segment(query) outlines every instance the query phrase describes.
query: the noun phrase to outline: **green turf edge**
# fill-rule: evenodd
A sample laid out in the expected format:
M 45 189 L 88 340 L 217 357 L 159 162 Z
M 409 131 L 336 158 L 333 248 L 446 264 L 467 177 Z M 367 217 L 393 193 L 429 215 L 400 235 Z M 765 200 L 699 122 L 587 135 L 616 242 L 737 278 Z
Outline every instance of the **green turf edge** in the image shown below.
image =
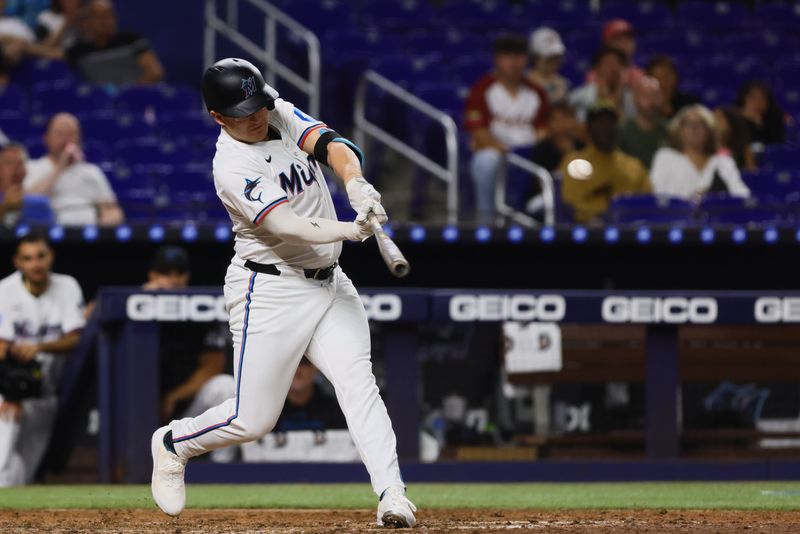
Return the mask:
M 738 482 L 734 483 L 618 483 L 454 484 L 411 484 L 408 496 L 421 508 L 436 509 L 461 508 L 553 510 L 565 509 L 707 509 L 730 510 L 800 510 L 800 482 Z M 376 505 L 377 499 L 366 484 L 208 485 L 197 484 L 187 487 L 188 508 L 242 508 L 369 509 Z M 133 509 L 154 508 L 147 485 L 90 485 L 56 486 L 39 485 L 0 490 L 0 509 L 94 509 L 98 508 Z

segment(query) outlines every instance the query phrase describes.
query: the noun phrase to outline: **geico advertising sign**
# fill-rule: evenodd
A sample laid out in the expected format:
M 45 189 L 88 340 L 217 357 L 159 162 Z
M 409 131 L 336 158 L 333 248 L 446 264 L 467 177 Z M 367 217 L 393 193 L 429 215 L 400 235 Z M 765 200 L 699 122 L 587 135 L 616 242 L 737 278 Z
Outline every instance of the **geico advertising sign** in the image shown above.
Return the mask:
M 135 294 L 127 298 L 126 305 L 127 318 L 134 321 L 184 321 L 197 322 L 228 321 L 228 316 L 223 295 L 170 295 L 148 294 Z
M 614 296 L 604 298 L 602 303 L 601 312 L 603 321 L 610 323 L 657 323 L 680 324 L 686 323 L 707 324 L 714 323 L 718 316 L 718 304 L 714 298 L 706 297 L 687 298 L 683 297 L 632 297 Z
M 133 321 L 180 321 L 199 322 L 228 321 L 228 316 L 223 295 L 179 295 L 135 294 L 127 298 L 126 305 L 127 318 Z M 377 294 L 373 295 L 360 295 L 369 319 L 379 321 L 395 321 L 401 318 L 402 312 L 402 300 L 398 295 L 390 294 Z
M 452 321 L 529 321 L 558 322 L 564 318 L 566 311 L 566 302 L 563 296 L 557 295 L 543 295 L 537 296 L 527 295 L 466 294 L 453 296 L 449 302 L 449 315 Z
M 800 297 L 783 297 L 767 296 L 758 298 L 755 302 L 754 309 L 754 317 L 757 323 L 789 323 L 800 322 Z

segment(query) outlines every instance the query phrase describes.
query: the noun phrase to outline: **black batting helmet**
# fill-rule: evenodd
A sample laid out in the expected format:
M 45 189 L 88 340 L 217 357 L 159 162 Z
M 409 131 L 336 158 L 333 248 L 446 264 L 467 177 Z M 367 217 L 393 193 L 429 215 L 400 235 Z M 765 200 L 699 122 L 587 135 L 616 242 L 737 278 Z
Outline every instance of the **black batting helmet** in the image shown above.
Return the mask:
M 274 109 L 274 101 L 279 96 L 275 89 L 266 84 L 259 70 L 251 63 L 243 59 L 233 58 L 227 58 L 219 61 L 205 71 L 202 83 L 202 93 L 207 109 L 231 117 L 243 117 L 251 114 L 265 107 L 270 110 Z

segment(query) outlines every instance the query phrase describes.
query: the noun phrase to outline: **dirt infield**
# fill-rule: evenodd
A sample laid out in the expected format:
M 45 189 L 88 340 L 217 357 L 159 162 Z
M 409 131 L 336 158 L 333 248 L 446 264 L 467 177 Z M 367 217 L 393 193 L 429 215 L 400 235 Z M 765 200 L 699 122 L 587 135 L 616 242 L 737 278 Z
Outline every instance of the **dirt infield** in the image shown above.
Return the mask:
M 374 524 L 374 511 L 288 510 L 189 510 L 175 520 L 153 510 L 85 510 L 19 511 L 0 511 L 0 533 L 35 533 L 77 534 L 103 532 L 177 534 L 200 533 L 353 533 L 382 531 Z M 543 532 L 598 533 L 618 532 L 673 533 L 731 533 L 735 532 L 762 533 L 796 533 L 800 531 L 800 512 L 682 511 L 512 511 L 472 510 L 426 510 L 419 513 L 419 523 L 415 531 L 430 533 L 501 533 L 524 530 Z

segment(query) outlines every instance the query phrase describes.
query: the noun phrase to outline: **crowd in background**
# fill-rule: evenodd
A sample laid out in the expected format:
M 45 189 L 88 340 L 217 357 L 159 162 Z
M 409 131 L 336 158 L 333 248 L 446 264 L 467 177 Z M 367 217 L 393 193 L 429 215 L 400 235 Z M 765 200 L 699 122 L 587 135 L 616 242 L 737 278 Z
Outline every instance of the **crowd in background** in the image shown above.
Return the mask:
M 751 194 L 739 171 L 757 169 L 757 154 L 767 145 L 784 143 L 786 119 L 767 84 L 751 80 L 740 87 L 736 101 L 712 110 L 699 103 L 699 97 L 679 90 L 679 74 L 673 59 L 664 55 L 653 56 L 644 68 L 633 63 L 637 40 L 632 25 L 621 18 L 607 22 L 602 31 L 602 46 L 595 54 L 584 84 L 574 88 L 559 72 L 567 49 L 557 31 L 544 27 L 534 31 L 527 42 L 522 36 L 502 36 L 494 44 L 494 69 L 474 85 L 467 100 L 464 123 L 471 135 L 472 158 L 470 164 L 478 221 L 491 224 L 495 214 L 495 185 L 499 173 L 505 173 L 503 154 L 515 151 L 561 177 L 561 194 L 575 221 L 584 223 L 602 219 L 614 197 L 620 195 L 653 193 L 697 202 L 709 192 L 747 198 Z M 515 190 L 509 180 L 513 206 L 523 210 L 536 189 L 530 181 Z

